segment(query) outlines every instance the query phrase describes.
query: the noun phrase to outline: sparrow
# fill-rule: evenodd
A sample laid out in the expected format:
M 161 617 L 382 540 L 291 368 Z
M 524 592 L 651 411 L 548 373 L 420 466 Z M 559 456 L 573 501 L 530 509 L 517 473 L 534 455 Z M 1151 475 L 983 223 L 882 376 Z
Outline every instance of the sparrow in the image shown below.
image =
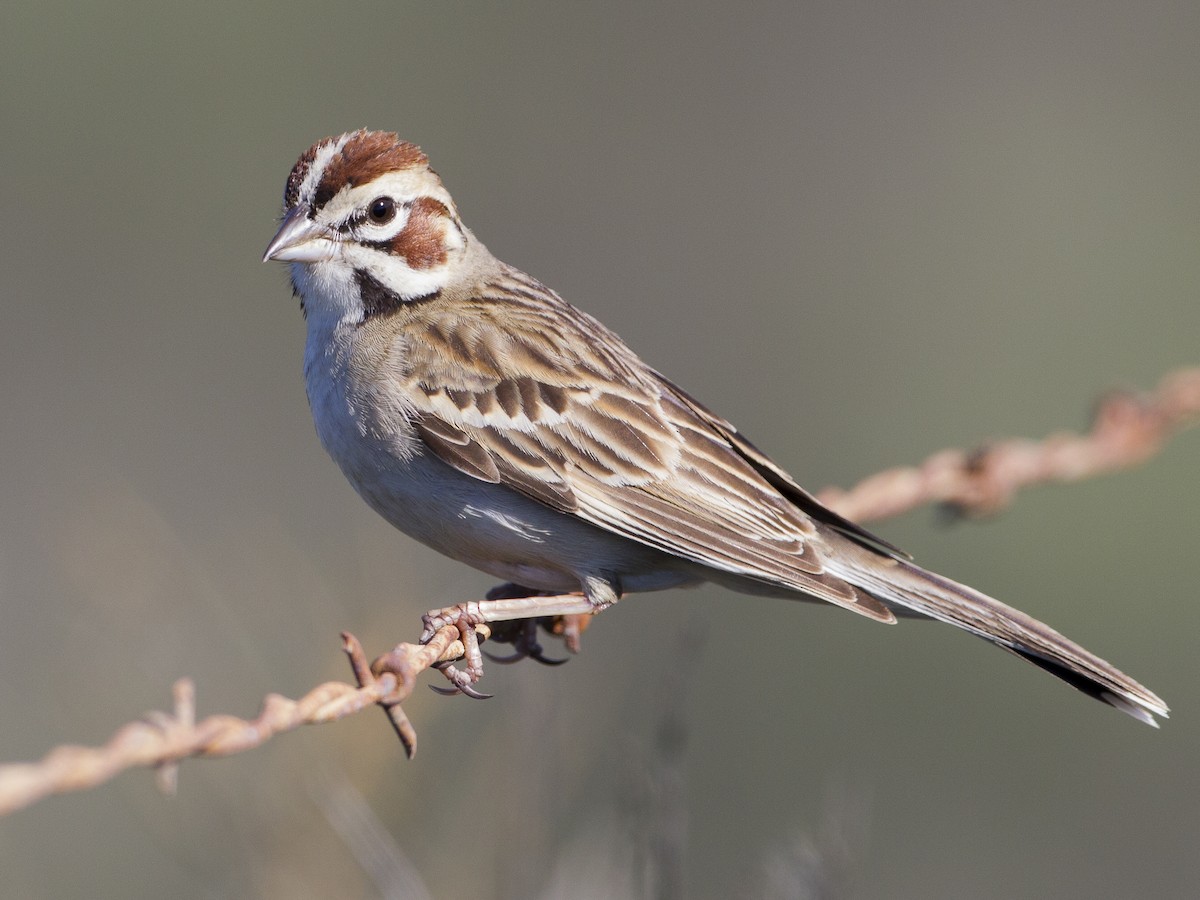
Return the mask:
M 732 425 L 640 359 L 617 335 L 531 276 L 495 258 L 462 222 L 454 201 L 420 149 L 390 133 L 361 130 L 318 141 L 298 159 L 285 184 L 282 222 L 262 258 L 290 264 L 291 282 L 307 321 L 303 376 L 319 440 L 363 499 L 390 524 L 433 549 L 507 582 L 484 599 L 433 611 L 425 617 L 424 641 L 448 623 L 463 634 L 467 669 L 445 669 L 455 688 L 469 694 L 483 671 L 475 625 L 594 614 L 629 594 L 712 582 L 742 593 L 827 602 L 885 624 L 906 616 L 939 619 L 991 642 L 1151 726 L 1169 710 L 1159 697 L 1108 663 L 1027 614 L 918 565 L 892 545 L 824 506 Z

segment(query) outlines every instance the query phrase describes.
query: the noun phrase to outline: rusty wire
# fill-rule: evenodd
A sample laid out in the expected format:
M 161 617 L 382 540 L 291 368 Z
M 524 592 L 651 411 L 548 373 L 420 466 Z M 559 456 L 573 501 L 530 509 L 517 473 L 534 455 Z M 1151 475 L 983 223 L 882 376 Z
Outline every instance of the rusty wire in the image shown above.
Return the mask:
M 174 713 L 156 712 L 120 728 L 103 747 L 60 745 L 37 762 L 0 765 L 0 816 L 30 805 L 49 795 L 92 788 L 133 767 L 154 767 L 165 790 L 173 790 L 178 763 L 185 758 L 225 756 L 258 747 L 275 735 L 306 725 L 331 722 L 376 704 L 384 708 L 409 757 L 416 752 L 416 734 L 401 707 L 422 672 L 436 664 L 460 659 L 464 652 L 458 629 L 447 625 L 426 644 L 402 643 L 370 665 L 358 640 L 343 633 L 344 647 L 359 685 L 327 681 L 296 700 L 268 694 L 257 717 L 250 720 L 219 714 L 195 722 L 193 684 L 186 678 L 174 684 Z M 1171 435 L 1200 422 L 1200 367 L 1171 372 L 1149 394 L 1115 392 L 1102 399 L 1087 434 L 1056 433 L 1040 441 L 1017 439 L 994 442 L 972 452 L 951 448 L 932 455 L 921 466 L 895 468 L 873 475 L 846 492 L 831 487 L 818 495 L 822 501 L 853 520 L 867 522 L 890 517 L 930 503 L 943 504 L 965 515 L 989 514 L 1006 506 L 1018 490 L 1038 484 L 1075 481 L 1139 465 L 1159 452 Z M 488 637 L 488 626 L 477 626 L 480 639 Z
M 960 515 L 975 516 L 993 514 L 1008 505 L 1019 490 L 1036 485 L 1077 481 L 1137 466 L 1157 454 L 1171 436 L 1200 422 L 1200 368 L 1184 368 L 1166 375 L 1152 392 L 1143 394 L 1114 390 L 1100 400 L 1087 433 L 1057 432 L 1041 440 L 1013 439 L 991 442 L 975 450 L 947 449 L 931 455 L 920 466 L 892 468 L 866 478 L 851 489 L 826 488 L 817 495 L 822 502 L 856 522 L 880 521 L 935 502 Z
M 159 770 L 159 784 L 166 792 L 173 792 L 178 762 L 187 757 L 223 757 L 258 747 L 274 736 L 305 725 L 332 722 L 377 704 L 384 706 L 410 758 L 416 751 L 416 735 L 398 704 L 411 693 L 417 674 L 437 662 L 457 659 L 464 653 L 457 629 L 446 626 L 425 645 L 400 644 L 387 655 L 392 668 L 373 674 L 357 638 L 343 632 L 344 647 L 360 686 L 333 681 L 319 685 L 297 700 L 270 693 L 264 700 L 259 715 L 251 721 L 230 715 L 213 715 L 196 723 L 194 713 L 194 687 L 190 679 L 181 679 L 174 684 L 174 713 L 151 712 L 141 720 L 124 725 L 101 747 L 60 745 L 37 762 L 0 765 L 0 815 L 5 815 L 52 794 L 82 790 L 98 786 L 128 768 L 153 767 Z

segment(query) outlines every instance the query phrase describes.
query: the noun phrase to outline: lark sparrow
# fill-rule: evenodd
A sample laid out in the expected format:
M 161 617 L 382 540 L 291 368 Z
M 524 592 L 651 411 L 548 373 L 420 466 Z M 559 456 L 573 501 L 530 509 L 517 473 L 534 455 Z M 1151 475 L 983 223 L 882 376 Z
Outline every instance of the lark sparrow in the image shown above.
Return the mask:
M 300 157 L 285 184 L 283 221 L 263 258 L 290 263 L 292 284 L 308 321 L 304 368 L 309 402 L 321 442 L 362 497 L 392 525 L 439 551 L 511 583 L 488 599 L 433 611 L 426 618 L 425 640 L 446 623 L 459 626 L 467 649 L 467 670 L 447 673 L 468 694 L 481 671 L 474 624 L 593 613 L 632 593 L 714 582 L 745 593 L 825 601 L 887 624 L 907 614 L 945 621 L 999 645 L 1089 694 L 1149 724 L 1169 712 L 1161 699 L 1126 675 L 1035 619 L 954 581 L 918 567 L 892 546 L 822 505 L 732 426 L 641 360 L 615 334 L 532 277 L 496 259 L 460 220 L 455 203 L 419 148 L 390 133 L 359 131 L 319 141 Z

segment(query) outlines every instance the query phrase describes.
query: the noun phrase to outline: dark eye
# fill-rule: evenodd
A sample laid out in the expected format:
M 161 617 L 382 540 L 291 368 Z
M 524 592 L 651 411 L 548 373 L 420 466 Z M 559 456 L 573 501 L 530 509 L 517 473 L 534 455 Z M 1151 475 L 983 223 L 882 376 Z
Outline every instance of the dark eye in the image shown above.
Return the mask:
M 387 224 L 395 217 L 396 211 L 396 202 L 390 197 L 382 196 L 372 201 L 368 208 L 368 216 L 372 223 L 379 225 Z

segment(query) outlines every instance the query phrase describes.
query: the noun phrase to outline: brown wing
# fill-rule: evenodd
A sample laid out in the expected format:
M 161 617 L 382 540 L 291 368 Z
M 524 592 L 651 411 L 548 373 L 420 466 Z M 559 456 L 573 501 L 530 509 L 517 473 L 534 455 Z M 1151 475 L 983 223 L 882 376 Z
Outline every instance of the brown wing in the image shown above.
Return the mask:
M 627 538 L 704 565 L 812 594 L 881 621 L 895 621 L 887 607 L 825 570 L 812 519 L 788 499 L 731 441 L 715 424 L 719 421 L 645 366 L 615 335 L 526 276 L 511 272 L 469 300 L 420 311 L 404 325 L 406 397 L 416 398 L 411 420 L 432 453 L 469 476 L 507 486 L 546 505 Z
M 883 551 L 888 555 L 911 559 L 911 555 L 889 542 L 827 507 L 795 481 L 792 476 L 780 467 L 741 434 L 732 424 L 713 413 L 681 388 L 660 375 L 663 384 L 694 412 L 725 438 L 733 449 L 773 487 L 789 500 L 814 519 L 828 525 L 866 547 Z

